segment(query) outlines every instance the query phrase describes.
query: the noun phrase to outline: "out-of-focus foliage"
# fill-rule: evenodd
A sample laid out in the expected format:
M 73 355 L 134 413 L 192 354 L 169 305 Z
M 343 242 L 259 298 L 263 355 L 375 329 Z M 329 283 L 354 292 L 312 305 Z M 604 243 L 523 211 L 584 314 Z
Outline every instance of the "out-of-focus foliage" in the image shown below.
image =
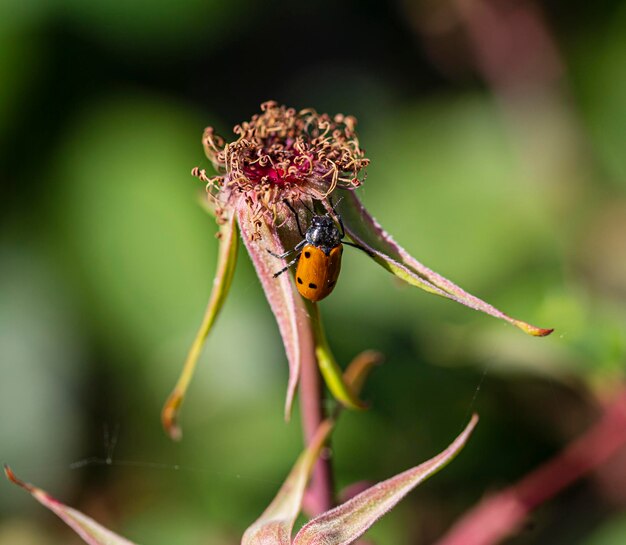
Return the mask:
M 215 225 L 196 203 L 204 187 L 188 174 L 195 165 L 209 168 L 199 142 L 204 126 L 214 125 L 225 135 L 269 97 L 290 105 L 357 115 L 361 142 L 372 162 L 360 197 L 388 231 L 424 263 L 512 315 L 557 331 L 548 339 L 529 338 L 508 325 L 398 284 L 365 256 L 347 247 L 337 288 L 321 306 L 327 335 L 340 364 L 367 347 L 386 353 L 386 364 L 375 371 L 364 395 L 373 405 L 367 414 L 346 414 L 336 431 L 333 448 L 339 487 L 366 478 L 379 480 L 438 452 L 470 411 L 481 412 L 481 425 L 462 457 L 375 526 L 370 536 L 380 543 L 429 543 L 486 491 L 515 480 L 584 429 L 594 417 L 594 404 L 623 382 L 626 359 L 626 53 L 626 9 L 623 3 L 553 3 L 545 17 L 565 66 L 558 86 L 511 104 L 471 69 L 471 50 L 452 39 L 433 43 L 417 32 L 411 3 L 280 3 L 260 9 L 251 2 L 21 2 L 13 0 L 0 5 L 0 460 L 106 525 L 145 544 L 235 543 L 268 503 L 301 447 L 297 413 L 288 426 L 281 420 L 287 368 L 279 334 L 247 257 L 242 252 L 231 293 L 208 344 L 185 407 L 185 439 L 173 445 L 160 430 L 159 411 L 175 380 L 206 303 L 216 259 Z M 520 544 L 621 544 L 626 500 L 619 491 L 626 469 L 614 463 L 597 487 L 590 480 L 558 498 L 514 542 Z M 0 485 L 0 545 L 69 544 L 65 529 L 8 485 Z M 460 62 L 458 72 L 442 68 L 437 50 Z
M 626 540 L 626 521 L 623 516 L 621 517 L 617 517 L 611 522 L 605 525 L 597 531 L 593 533 L 591 537 L 586 541 L 586 545 L 618 545 Z

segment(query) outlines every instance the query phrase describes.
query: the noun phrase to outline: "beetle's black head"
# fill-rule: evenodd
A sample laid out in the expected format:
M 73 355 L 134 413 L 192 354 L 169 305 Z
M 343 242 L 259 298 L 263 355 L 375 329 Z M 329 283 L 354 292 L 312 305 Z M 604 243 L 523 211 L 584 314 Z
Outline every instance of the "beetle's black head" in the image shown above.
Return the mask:
M 306 239 L 308 243 L 321 249 L 328 255 L 332 249 L 338 246 L 341 242 L 341 235 L 339 230 L 332 218 L 327 215 L 317 215 L 312 217 L 310 225 L 306 233 Z

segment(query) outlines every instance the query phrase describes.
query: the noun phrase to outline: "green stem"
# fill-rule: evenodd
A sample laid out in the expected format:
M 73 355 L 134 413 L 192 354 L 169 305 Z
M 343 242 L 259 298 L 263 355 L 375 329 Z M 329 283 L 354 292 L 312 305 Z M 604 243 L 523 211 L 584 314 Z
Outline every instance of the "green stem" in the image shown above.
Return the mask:
M 359 400 L 352 389 L 344 379 L 342 370 L 336 361 L 328 344 L 321 320 L 318 305 L 314 302 L 309 302 L 308 306 L 310 313 L 315 339 L 315 351 L 318 364 L 321 373 L 328 388 L 334 397 L 344 406 L 351 409 L 362 410 L 366 408 L 366 404 Z

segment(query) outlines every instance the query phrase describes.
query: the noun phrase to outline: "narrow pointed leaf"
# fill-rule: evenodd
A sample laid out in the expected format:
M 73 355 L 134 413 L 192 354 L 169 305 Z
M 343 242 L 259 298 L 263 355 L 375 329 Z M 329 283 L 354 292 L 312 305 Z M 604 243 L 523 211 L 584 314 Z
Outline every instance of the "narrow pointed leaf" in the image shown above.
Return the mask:
M 185 360 L 182 371 L 177 383 L 162 409 L 161 418 L 165 430 L 172 439 L 179 441 L 182 437 L 182 431 L 178 423 L 180 409 L 193 375 L 204 344 L 229 292 L 237 260 L 238 234 L 234 214 L 220 226 L 219 235 L 219 247 L 217 268 L 210 297 L 203 320 Z
M 341 369 L 337 363 L 328 344 L 321 321 L 318 305 L 312 301 L 308 306 L 310 310 L 311 322 L 313 326 L 315 343 L 315 351 L 319 368 L 326 384 L 333 396 L 346 407 L 352 409 L 365 409 L 366 405 L 355 394 L 353 390 L 345 381 Z
M 343 375 L 344 380 L 351 388 L 355 395 L 359 394 L 372 369 L 383 361 L 383 355 L 377 351 L 371 350 L 367 350 L 362 352 L 351 361 Z
M 347 191 L 337 208 L 344 222 L 346 230 L 351 239 L 368 250 L 375 260 L 389 271 L 405 281 L 428 292 L 442 296 L 474 309 L 506 321 L 533 336 L 547 336 L 554 330 L 540 328 L 509 316 L 482 300 L 470 294 L 449 280 L 428 268 L 418 261 L 394 241 L 392 237 L 386 232 L 368 212 L 353 191 Z
M 292 545 L 347 545 L 355 541 L 381 517 L 396 505 L 403 497 L 420 483 L 440 470 L 456 456 L 464 446 L 478 421 L 478 417 L 474 415 L 465 429 L 454 441 L 451 445 L 438 455 L 424 463 L 387 480 L 375 485 L 343 504 L 323 514 L 306 524 L 295 537 Z
M 268 250 L 279 254 L 284 252 L 284 247 L 275 229 L 262 222 L 257 231 L 250 211 L 243 207 L 238 210 L 238 220 L 244 242 L 258 275 L 271 308 L 275 316 L 282 337 L 289 363 L 289 379 L 285 407 L 285 418 L 289 420 L 303 358 L 314 358 L 313 338 L 306 308 L 302 298 L 297 292 L 290 275 L 286 272 L 274 279 L 273 275 L 282 263 L 271 255 Z M 255 238 L 255 234 L 260 234 L 260 239 Z
M 134 543 L 112 532 L 90 518 L 78 511 L 59 502 L 43 490 L 18 479 L 9 467 L 5 465 L 4 468 L 6 476 L 9 480 L 27 491 L 38 501 L 53 512 L 78 534 L 84 541 L 90 545 L 135 545 Z
M 247 529 L 242 539 L 242 545 L 290 545 L 292 528 L 300 510 L 305 490 L 313 467 L 334 425 L 334 420 L 328 419 L 321 424 L 307 449 L 302 453 L 273 501 L 257 521 Z

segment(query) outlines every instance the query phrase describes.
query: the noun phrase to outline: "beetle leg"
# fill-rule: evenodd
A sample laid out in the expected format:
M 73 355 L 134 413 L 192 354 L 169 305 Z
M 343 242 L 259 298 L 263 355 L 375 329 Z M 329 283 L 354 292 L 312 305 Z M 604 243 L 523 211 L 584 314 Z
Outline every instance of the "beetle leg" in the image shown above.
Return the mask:
M 361 245 L 356 244 L 346 241 L 342 241 L 342 244 L 350 246 L 361 250 L 369 255 L 369 256 L 374 257 L 374 254 Z
M 290 250 L 289 250 L 282 254 L 279 254 L 275 253 L 268 249 L 267 252 L 272 256 L 278 259 L 283 259 L 287 257 L 292 254 L 295 250 L 295 248 Z
M 287 264 L 284 268 L 273 274 L 273 278 L 276 278 L 285 272 L 292 266 L 297 262 L 300 256 L 300 251 L 293 260 Z
M 282 254 L 277 254 L 268 249 L 268 253 L 274 257 L 280 259 L 284 259 L 295 252 L 299 252 L 306 243 L 306 240 L 302 240 L 302 241 L 295 246 L 295 247 L 290 250 L 289 250 Z

